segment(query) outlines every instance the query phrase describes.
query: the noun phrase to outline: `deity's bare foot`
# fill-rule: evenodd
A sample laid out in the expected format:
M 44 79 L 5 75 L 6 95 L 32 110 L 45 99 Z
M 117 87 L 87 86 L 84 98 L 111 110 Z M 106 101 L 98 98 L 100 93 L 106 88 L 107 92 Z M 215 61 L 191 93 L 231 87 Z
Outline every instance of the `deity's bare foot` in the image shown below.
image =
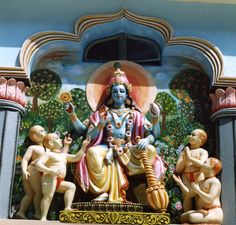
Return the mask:
M 108 193 L 103 193 L 97 197 L 91 201 L 107 201 L 108 199 Z
M 28 219 L 25 215 L 24 213 L 18 212 L 17 212 L 15 216 L 17 219 Z

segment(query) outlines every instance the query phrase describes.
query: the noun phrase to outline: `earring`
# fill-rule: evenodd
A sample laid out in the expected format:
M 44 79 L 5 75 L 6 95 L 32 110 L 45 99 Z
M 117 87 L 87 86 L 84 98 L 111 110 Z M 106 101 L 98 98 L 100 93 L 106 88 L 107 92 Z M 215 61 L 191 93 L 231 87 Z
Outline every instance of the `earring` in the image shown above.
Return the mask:
M 107 102 L 108 105 L 112 105 L 113 103 L 113 99 L 111 97 Z
M 132 103 L 131 102 L 129 99 L 125 99 L 127 100 L 125 101 L 128 106 Z

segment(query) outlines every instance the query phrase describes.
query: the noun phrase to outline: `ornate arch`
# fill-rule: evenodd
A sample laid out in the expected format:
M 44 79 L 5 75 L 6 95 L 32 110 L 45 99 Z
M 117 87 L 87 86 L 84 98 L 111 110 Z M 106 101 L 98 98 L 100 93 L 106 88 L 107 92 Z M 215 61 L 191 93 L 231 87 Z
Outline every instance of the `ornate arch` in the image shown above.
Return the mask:
M 142 16 L 129 12 L 126 8 L 117 13 L 108 15 L 93 15 L 85 16 L 77 20 L 75 24 L 75 32 L 71 33 L 55 31 L 47 31 L 38 33 L 28 38 L 23 44 L 19 58 L 21 67 L 11 68 L 0 68 L 0 74 L 9 74 L 20 77 L 29 75 L 29 67 L 32 59 L 37 51 L 43 46 L 54 41 L 64 41 L 81 42 L 83 34 L 89 29 L 95 26 L 120 20 L 124 18 L 136 24 L 144 26 L 152 29 L 159 33 L 162 39 L 163 50 L 168 47 L 179 46 L 191 47 L 206 59 L 209 65 L 211 72 L 212 85 L 222 86 L 229 85 L 233 85 L 234 79 L 225 77 L 223 75 L 223 58 L 219 49 L 213 44 L 205 40 L 193 37 L 173 37 L 173 29 L 171 25 L 163 19 Z

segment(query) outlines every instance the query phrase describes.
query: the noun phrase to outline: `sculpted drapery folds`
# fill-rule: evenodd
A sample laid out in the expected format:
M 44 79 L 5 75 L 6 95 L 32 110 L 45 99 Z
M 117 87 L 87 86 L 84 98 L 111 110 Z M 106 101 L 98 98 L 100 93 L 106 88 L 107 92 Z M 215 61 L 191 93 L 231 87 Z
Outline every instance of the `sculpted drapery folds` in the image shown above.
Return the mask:
M 140 108 L 136 105 L 136 101 L 131 97 L 132 85 L 124 72 L 119 69 L 120 65 L 115 64 L 115 73 L 111 74 L 106 88 L 104 101 L 100 101 L 96 111 L 92 114 L 86 124 L 81 123 L 75 114 L 71 104 L 68 105 L 67 110 L 75 128 L 80 134 L 84 133 L 91 137 L 91 141 L 82 158 L 76 167 L 75 176 L 81 187 L 85 192 L 90 191 L 96 195 L 95 201 L 126 202 L 126 191 L 129 184 L 127 175 L 130 176 L 144 173 L 144 169 L 140 152 L 147 151 L 148 157 L 152 165 L 157 178 L 161 178 L 165 170 L 164 165 L 161 158 L 157 155 L 155 147 L 151 145 L 154 141 L 156 134 L 153 134 L 155 124 L 150 123 L 142 113 Z

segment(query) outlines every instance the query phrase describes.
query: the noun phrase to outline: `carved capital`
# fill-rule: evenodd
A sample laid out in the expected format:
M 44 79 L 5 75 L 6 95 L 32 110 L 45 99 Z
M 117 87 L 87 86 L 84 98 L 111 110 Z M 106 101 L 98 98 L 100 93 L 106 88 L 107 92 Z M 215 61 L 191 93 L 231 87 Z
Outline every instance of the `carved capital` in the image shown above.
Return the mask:
M 216 89 L 215 93 L 209 95 L 212 103 L 212 107 L 211 109 L 212 113 L 216 112 L 222 109 L 229 108 L 236 108 L 236 89 L 231 87 L 229 87 L 225 90 L 220 88 Z
M 26 104 L 26 100 L 25 95 L 28 89 L 28 87 L 21 81 L 16 81 L 16 80 L 12 78 L 7 80 L 6 78 L 2 77 L 0 77 L 0 99 L 9 100 L 9 101 L 13 101 L 20 104 L 20 105 L 25 106 Z

